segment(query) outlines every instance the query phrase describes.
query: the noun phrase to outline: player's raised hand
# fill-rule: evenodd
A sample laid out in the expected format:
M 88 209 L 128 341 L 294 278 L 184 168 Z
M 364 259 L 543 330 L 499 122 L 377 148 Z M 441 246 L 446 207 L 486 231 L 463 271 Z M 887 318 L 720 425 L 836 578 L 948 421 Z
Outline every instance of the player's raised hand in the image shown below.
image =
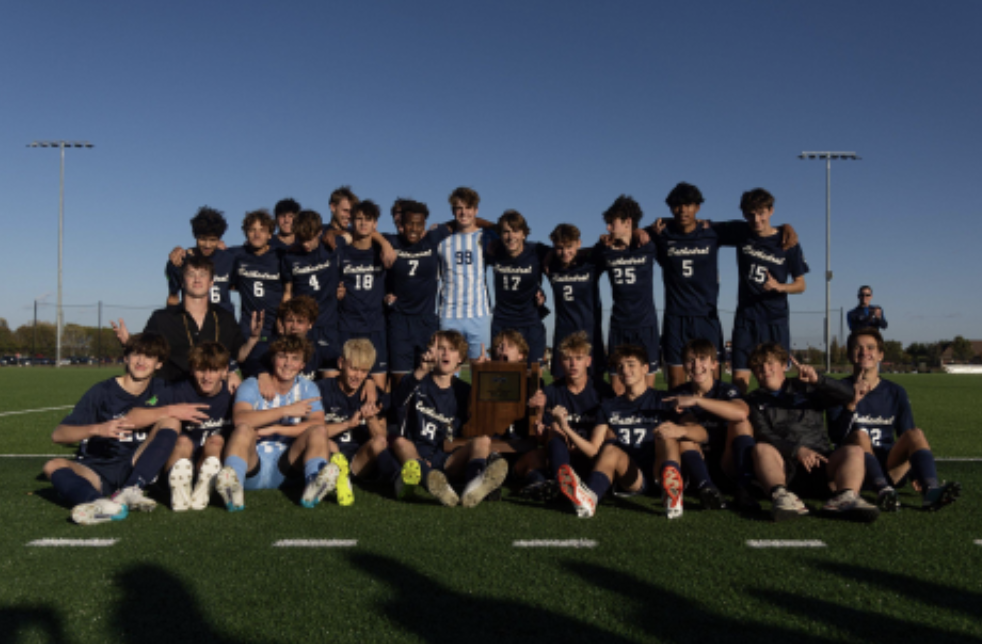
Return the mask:
M 396 295 L 389 293 L 384 296 L 383 300 L 386 305 L 390 306 L 398 299 Z
M 655 221 L 652 227 L 651 227 L 655 235 L 661 235 L 664 231 L 667 226 L 665 219 L 658 217 Z
M 546 397 L 542 389 L 540 389 L 532 396 L 531 396 L 528 402 L 528 406 L 532 408 L 544 408 L 547 402 Z
M 860 374 L 854 385 L 854 396 L 850 406 L 854 410 L 861 400 L 871 391 L 872 387 L 871 383 L 866 378 L 864 373 L 860 373 Z
M 567 409 L 560 405 L 558 405 L 553 408 L 552 413 L 553 418 L 562 426 L 568 424 L 569 413 Z
M 230 372 L 227 379 L 227 384 L 230 394 L 234 395 L 236 391 L 243 381 L 237 372 Z
M 125 344 L 129 340 L 130 334 L 123 319 L 121 318 L 116 322 L 110 319 L 110 324 L 117 338 L 121 344 Z
M 792 355 L 790 357 L 792 364 L 798 369 L 798 376 L 801 381 L 810 384 L 818 383 L 818 375 L 816 370 L 812 366 L 800 364 Z
M 250 337 L 258 339 L 261 335 L 264 324 L 265 311 L 253 311 L 250 324 Z
M 133 424 L 123 419 L 114 419 L 95 426 L 93 430 L 95 436 L 106 438 L 113 438 L 119 440 L 127 440 L 131 437 Z
M 769 271 L 765 269 L 766 276 L 767 276 L 765 281 L 763 284 L 763 289 L 767 291 L 780 291 L 781 283 L 774 278 Z
M 787 250 L 798 244 L 798 236 L 794 228 L 789 224 L 784 224 L 779 227 L 782 234 L 782 249 Z
M 872 316 L 877 319 L 882 317 L 882 311 L 880 307 L 873 307 L 871 311 L 872 312 Z
M 209 405 L 203 404 L 180 403 L 180 404 L 171 405 L 168 409 L 170 416 L 180 421 L 192 423 L 201 423 L 208 420 L 208 415 L 204 412 L 209 409 Z
M 481 350 L 480 354 L 477 358 L 472 361 L 475 363 L 481 363 L 486 362 L 490 360 L 489 356 L 487 354 L 486 349 L 484 343 L 481 343 Z
M 544 292 L 540 289 L 536 292 L 535 299 L 536 307 L 540 307 L 544 305 L 546 301 L 546 296 Z
M 820 454 L 806 447 L 803 446 L 798 448 L 798 451 L 796 457 L 805 468 L 807 472 L 811 472 L 812 469 L 818 467 L 823 463 L 827 462 L 826 458 Z
M 636 241 L 639 246 L 643 246 L 647 244 L 651 241 L 651 238 L 647 231 L 640 228 L 636 230 Z
M 219 239 L 218 243 L 217 243 L 216 247 L 221 250 L 227 250 L 227 246 L 223 240 Z
M 282 408 L 286 416 L 305 418 L 312 412 L 312 407 L 313 403 L 320 400 L 320 397 L 314 397 L 312 398 L 304 399 Z
M 372 418 L 378 415 L 381 411 L 381 407 L 375 402 L 370 402 L 364 404 L 359 411 L 363 419 L 367 419 Z

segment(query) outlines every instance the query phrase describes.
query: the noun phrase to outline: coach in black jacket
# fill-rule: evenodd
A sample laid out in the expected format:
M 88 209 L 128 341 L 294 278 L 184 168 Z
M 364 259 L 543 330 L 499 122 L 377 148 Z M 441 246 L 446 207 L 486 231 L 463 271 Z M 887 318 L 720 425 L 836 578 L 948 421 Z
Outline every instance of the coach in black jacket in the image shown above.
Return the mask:
M 824 504 L 823 512 L 861 521 L 872 521 L 878 516 L 878 510 L 859 496 L 865 472 L 863 451 L 844 448 L 832 451 L 824 420 L 825 409 L 851 402 L 854 392 L 849 383 L 818 375 L 812 367 L 795 363 L 800 374 L 794 381 L 784 376 L 789 357 L 787 351 L 778 343 L 765 343 L 756 348 L 748 361 L 761 387 L 746 397 L 757 444 L 754 448 L 754 467 L 757 478 L 773 500 L 772 515 L 776 521 L 808 514 L 808 510 L 795 493 L 787 489 L 791 485 L 802 494 L 826 499 L 833 491 L 836 495 Z

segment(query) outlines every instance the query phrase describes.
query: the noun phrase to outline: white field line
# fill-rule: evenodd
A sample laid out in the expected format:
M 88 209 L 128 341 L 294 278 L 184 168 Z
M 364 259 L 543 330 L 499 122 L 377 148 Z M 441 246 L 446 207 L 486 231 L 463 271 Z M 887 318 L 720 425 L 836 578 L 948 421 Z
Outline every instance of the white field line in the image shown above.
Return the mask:
M 597 546 L 597 542 L 593 540 L 581 539 L 575 540 L 517 540 L 512 543 L 513 547 L 524 548 L 537 548 L 541 547 L 552 548 L 593 548 Z
M 747 547 L 756 548 L 820 548 L 827 546 L 822 540 L 748 540 L 746 543 Z
M 36 540 L 28 543 L 27 546 L 44 547 L 109 547 L 115 545 L 119 539 L 58 539 L 50 538 Z
M 978 539 L 974 541 L 974 544 L 977 545 L 982 546 L 982 539 Z
M 978 457 L 942 457 L 934 459 L 938 462 L 982 462 L 982 458 Z
M 54 458 L 59 457 L 70 458 L 74 455 L 70 453 L 63 454 L 0 454 L 0 458 Z
M 69 405 L 67 406 L 52 407 L 35 409 L 4 412 L 0 412 L 0 417 L 32 413 L 60 410 L 70 409 L 74 408 L 74 405 Z
M 337 539 L 323 540 L 301 539 L 289 539 L 285 540 L 280 540 L 274 543 L 272 547 L 296 547 L 319 548 L 349 547 L 353 547 L 357 545 L 357 540 L 343 540 Z

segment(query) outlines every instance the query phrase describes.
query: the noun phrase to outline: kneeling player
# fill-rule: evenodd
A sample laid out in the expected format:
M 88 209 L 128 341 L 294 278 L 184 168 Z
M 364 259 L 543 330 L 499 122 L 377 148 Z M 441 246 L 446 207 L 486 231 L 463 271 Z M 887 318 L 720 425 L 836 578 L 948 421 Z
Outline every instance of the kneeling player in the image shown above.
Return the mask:
M 627 494 L 642 494 L 647 488 L 645 472 L 650 472 L 653 481 L 660 479 L 663 490 L 662 499 L 668 518 L 678 518 L 682 512 L 682 480 L 678 458 L 678 439 L 686 439 L 696 442 L 705 441 L 705 430 L 696 425 L 681 426 L 669 421 L 675 410 L 663 400 L 663 393 L 648 386 L 649 357 L 643 346 L 626 345 L 616 348 L 610 359 L 625 389 L 624 394 L 602 402 L 592 442 L 596 444 L 599 435 L 615 439 L 603 446 L 593 470 L 583 482 L 569 465 L 560 466 L 558 473 L 561 490 L 573 503 L 580 518 L 593 517 L 598 503 L 614 483 Z
M 682 444 L 681 462 L 683 474 L 689 488 L 696 491 L 705 509 L 720 509 L 725 507 L 725 502 L 709 471 L 737 482 L 737 504 L 743 507 L 753 507 L 756 503 L 748 490 L 753 471 L 751 450 L 754 444 L 751 425 L 747 419 L 749 410 L 736 387 L 714 378 L 719 368 L 716 346 L 708 338 L 688 341 L 681 355 L 688 382 L 671 390 L 665 401 L 674 403 L 683 420 L 700 424 L 707 431 L 707 441 L 701 444 L 686 442 Z
M 772 515 L 775 522 L 808 514 L 808 507 L 787 487 L 793 483 L 797 490 L 827 498 L 830 488 L 835 494 L 822 508 L 822 512 L 868 523 L 878 518 L 879 510 L 859 496 L 865 471 L 862 448 L 850 444 L 832 452 L 824 422 L 824 410 L 853 400 L 852 386 L 848 383 L 818 375 L 812 367 L 794 362 L 800 372 L 797 380 L 784 377 L 789 355 L 780 343 L 770 342 L 758 346 L 750 356 L 749 365 L 761 386 L 746 397 L 757 442 L 754 448 L 755 471 L 758 480 L 773 500 Z
M 277 489 L 291 478 L 298 478 L 301 466 L 307 483 L 302 502 L 305 507 L 313 507 L 333 488 L 348 464 L 338 454 L 331 458 L 319 392 L 315 384 L 299 374 L 313 349 L 305 338 L 293 335 L 279 337 L 271 343 L 269 350 L 272 354 L 273 378 L 277 394 L 270 402 L 261 397 L 255 377 L 247 379 L 237 391 L 233 412 L 235 428 L 226 445 L 224 467 L 217 475 L 215 487 L 229 511 L 244 510 L 244 490 Z
M 502 485 L 509 467 L 503 459 L 487 464 L 492 439 L 486 436 L 477 437 L 455 449 L 450 449 L 454 437 L 468 418 L 470 386 L 453 375 L 468 354 L 468 345 L 462 334 L 454 330 L 441 330 L 434 334 L 430 347 L 416 370 L 403 379 L 395 396 L 398 417 L 401 422 L 401 435 L 393 441 L 391 449 L 402 468 L 396 483 L 398 498 L 408 498 L 422 481 L 430 493 L 446 506 L 455 506 L 460 502 L 465 507 L 474 507 L 491 492 Z M 464 480 L 466 484 L 460 497 L 451 485 L 451 481 Z
M 900 508 L 895 487 L 902 486 L 909 475 L 922 495 L 922 508 L 936 510 L 954 501 L 962 489 L 958 482 L 939 483 L 934 457 L 923 431 L 915 426 L 907 392 L 900 385 L 879 378 L 879 365 L 883 358 L 884 342 L 880 332 L 872 327 L 854 331 L 848 339 L 848 354 L 854 368 L 853 375 L 845 380 L 855 388 L 855 395 L 849 403 L 829 411 L 832 437 L 837 444 L 858 445 L 865 453 L 866 483 L 878 493 L 878 505 L 882 510 L 894 511 Z
M 145 427 L 136 427 L 124 417 L 133 408 L 153 403 L 164 385 L 152 377 L 168 356 L 167 342 L 162 336 L 147 333 L 132 335 L 124 345 L 125 375 L 101 382 L 91 387 L 52 434 L 52 441 L 59 444 L 80 443 L 74 460 L 57 458 L 45 463 L 44 472 L 60 495 L 72 505 L 72 518 L 78 524 L 91 524 L 124 519 L 130 509 L 152 510 L 157 504 L 144 496 L 143 489 L 157 477 L 176 441 L 176 432 L 169 428 L 155 428 L 149 435 Z

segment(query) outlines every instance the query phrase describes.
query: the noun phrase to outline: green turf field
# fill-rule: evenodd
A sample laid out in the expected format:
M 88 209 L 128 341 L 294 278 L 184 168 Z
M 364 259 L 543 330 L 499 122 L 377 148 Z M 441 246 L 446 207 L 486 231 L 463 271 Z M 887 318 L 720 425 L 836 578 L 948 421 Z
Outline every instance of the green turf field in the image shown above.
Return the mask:
M 200 513 L 176 514 L 163 507 L 112 525 L 74 526 L 40 474 L 43 457 L 0 458 L 0 642 L 379 642 L 656 642 L 831 641 L 982 642 L 982 528 L 982 462 L 939 462 L 940 476 L 961 481 L 966 491 L 956 505 L 933 515 L 909 508 L 865 526 L 811 518 L 780 525 L 727 512 L 701 512 L 693 501 L 680 521 L 667 522 L 651 498 L 601 505 L 596 518 L 582 521 L 562 508 L 521 502 L 514 496 L 470 510 L 442 508 L 423 493 L 415 503 L 399 504 L 372 490 L 357 489 L 355 506 L 341 509 L 330 499 L 312 511 L 298 507 L 296 492 L 265 491 L 246 494 L 247 511 L 231 515 L 216 505 Z M 982 429 L 982 376 L 897 376 L 911 395 L 915 416 L 941 457 L 982 457 L 982 443 L 972 435 Z M 0 368 L 0 413 L 71 405 L 90 384 L 113 373 L 104 369 L 65 370 Z M 52 445 L 47 436 L 68 409 L 0 416 L 0 454 L 53 454 L 68 451 Z M 750 548 L 749 540 L 817 540 L 825 545 L 817 548 Z M 107 540 L 111 546 L 44 547 L 27 545 L 41 539 Z M 280 540 L 343 540 L 342 548 L 274 547 Z M 579 540 L 581 548 L 515 547 L 516 540 Z M 908 487 L 901 499 L 913 506 L 918 500 Z

